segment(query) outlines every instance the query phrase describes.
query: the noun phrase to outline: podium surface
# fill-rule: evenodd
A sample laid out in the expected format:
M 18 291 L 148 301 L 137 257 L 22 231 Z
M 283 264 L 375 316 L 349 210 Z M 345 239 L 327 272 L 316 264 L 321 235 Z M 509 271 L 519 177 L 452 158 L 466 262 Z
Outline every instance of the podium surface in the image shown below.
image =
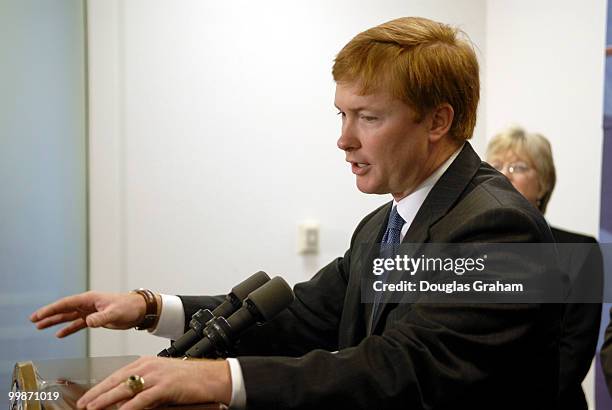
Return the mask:
M 32 398 L 21 403 L 13 402 L 11 409 L 42 410 L 76 409 L 76 402 L 87 390 L 120 368 L 136 360 L 139 356 L 117 356 L 113 357 L 100 357 L 50 360 L 18 363 L 14 368 L 12 392 L 37 392 L 38 401 Z M 157 409 L 196 410 L 222 410 L 228 407 L 218 404 L 183 405 L 163 405 Z M 114 405 L 111 409 L 117 409 Z

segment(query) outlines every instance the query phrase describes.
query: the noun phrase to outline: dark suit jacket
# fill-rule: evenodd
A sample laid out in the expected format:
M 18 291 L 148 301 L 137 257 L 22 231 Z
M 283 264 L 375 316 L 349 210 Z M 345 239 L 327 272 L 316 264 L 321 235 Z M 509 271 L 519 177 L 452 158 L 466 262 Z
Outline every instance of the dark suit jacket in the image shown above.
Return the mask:
M 581 384 L 587 374 L 594 356 L 598 338 L 601 315 L 601 303 L 570 303 L 565 305 L 561 329 L 560 348 L 559 409 L 579 410 L 588 408 Z M 603 263 L 601 253 L 598 246 L 579 247 L 575 249 L 562 247 L 560 251 L 562 267 L 567 267 L 573 271 L 570 275 L 573 283 L 577 286 L 589 286 L 594 288 L 601 289 L 603 278 Z M 577 244 L 598 244 L 595 238 L 566 231 L 551 227 L 554 238 L 558 243 Z
M 558 390 L 558 341 L 561 312 L 558 304 L 385 304 L 370 336 L 366 331 L 371 305 L 361 303 L 360 276 L 365 253 L 382 237 L 391 207 L 389 202 L 366 216 L 355 229 L 347 253 L 323 268 L 310 280 L 294 287 L 296 298 L 291 307 L 269 323 L 255 327 L 243 335 L 237 351 L 244 378 L 248 409 L 506 409 L 554 409 Z M 515 190 L 504 176 L 481 161 L 467 142 L 459 155 L 432 189 L 407 232 L 403 242 L 554 242 L 543 216 Z M 182 297 L 187 318 L 199 308 L 216 306 L 220 299 L 212 297 Z

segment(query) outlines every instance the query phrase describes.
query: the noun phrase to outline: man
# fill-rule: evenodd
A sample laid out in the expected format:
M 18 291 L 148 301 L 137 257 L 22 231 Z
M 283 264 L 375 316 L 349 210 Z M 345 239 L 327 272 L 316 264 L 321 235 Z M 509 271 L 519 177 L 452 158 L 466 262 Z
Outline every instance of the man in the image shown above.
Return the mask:
M 164 402 L 187 403 L 217 401 L 251 409 L 286 408 L 349 408 L 353 409 L 422 408 L 552 408 L 557 391 L 559 311 L 557 306 L 534 304 L 388 304 L 384 298 L 373 303 L 361 303 L 361 276 L 368 251 L 382 243 L 552 242 L 551 233 L 540 214 L 499 173 L 481 162 L 467 141 L 473 132 L 479 95 L 478 64 L 472 47 L 451 27 L 422 18 L 401 18 L 367 30 L 350 41 L 337 56 L 332 73 L 337 84 L 335 102 L 342 119 L 342 132 L 337 146 L 345 152 L 360 191 L 365 193 L 392 194 L 394 200 L 367 215 L 355 229 L 348 252 L 319 271 L 310 281 L 295 286 L 296 301 L 275 319 L 244 334 L 237 348 L 237 359 L 193 362 L 146 357 L 120 370 L 87 392 L 77 404 L 93 410 L 124 401 L 123 409 L 138 409 Z M 57 334 L 61 337 L 85 327 L 129 328 L 141 323 L 146 308 L 141 295 L 112 295 L 90 292 L 63 299 L 34 313 L 31 318 L 41 328 L 67 321 L 73 322 Z M 163 333 L 170 327 L 168 318 L 181 311 L 180 328 L 197 309 L 217 306 L 218 297 L 158 297 L 157 306 L 164 305 L 155 332 Z M 131 374 L 144 378 L 144 391 L 131 390 L 125 381 Z

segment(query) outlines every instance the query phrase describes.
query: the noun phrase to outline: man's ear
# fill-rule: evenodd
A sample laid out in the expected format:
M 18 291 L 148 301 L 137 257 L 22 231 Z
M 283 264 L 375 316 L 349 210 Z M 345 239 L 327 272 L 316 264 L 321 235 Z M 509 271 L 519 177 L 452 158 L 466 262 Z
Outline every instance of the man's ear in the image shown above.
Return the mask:
M 433 143 L 438 141 L 448 133 L 452 125 L 454 117 L 454 111 L 451 105 L 447 103 L 443 103 L 430 112 L 430 119 L 429 140 Z

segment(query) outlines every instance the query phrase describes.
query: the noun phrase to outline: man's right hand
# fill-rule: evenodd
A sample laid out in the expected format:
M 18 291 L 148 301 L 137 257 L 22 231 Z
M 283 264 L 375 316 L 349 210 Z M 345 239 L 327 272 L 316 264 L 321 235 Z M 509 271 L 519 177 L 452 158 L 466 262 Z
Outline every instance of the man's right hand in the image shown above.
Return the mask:
M 43 329 L 57 324 L 70 322 L 68 325 L 56 332 L 56 336 L 61 338 L 87 327 L 95 328 L 102 327 L 110 329 L 128 329 L 136 326 L 143 320 L 146 309 L 145 299 L 139 294 L 132 293 L 120 294 L 89 291 L 84 293 L 66 297 L 40 308 L 30 316 L 30 320 L 34 323 L 38 329 Z

